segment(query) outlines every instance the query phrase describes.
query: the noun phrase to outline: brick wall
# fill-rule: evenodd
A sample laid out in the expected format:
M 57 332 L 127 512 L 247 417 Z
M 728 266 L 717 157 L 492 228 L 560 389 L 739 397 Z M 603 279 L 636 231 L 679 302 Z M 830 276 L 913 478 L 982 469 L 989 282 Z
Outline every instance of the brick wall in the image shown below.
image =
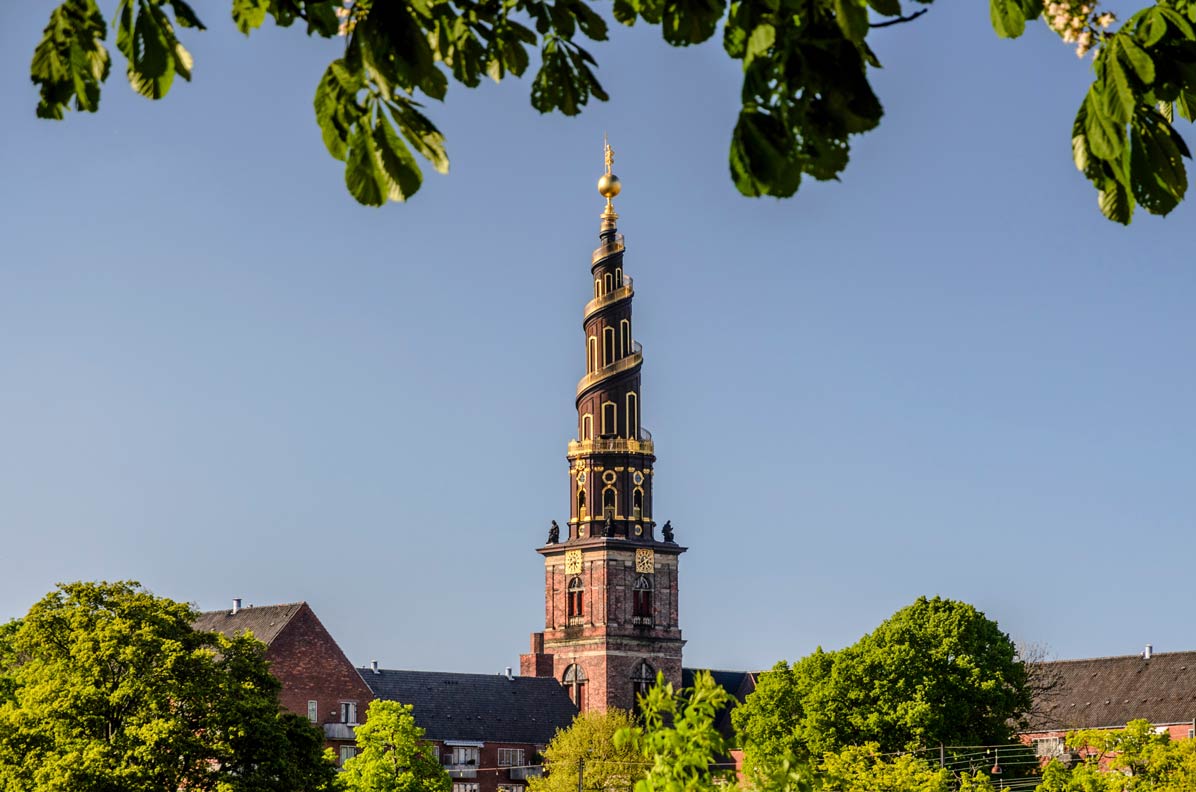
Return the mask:
M 461 772 L 448 766 L 452 748 L 441 741 L 435 741 L 441 756 L 442 762 L 450 772 L 455 791 L 464 792 L 469 788 L 464 785 L 477 784 L 477 792 L 498 792 L 499 787 L 525 788 L 528 784 L 527 778 L 521 778 L 519 772 L 509 767 L 499 765 L 499 749 L 519 749 L 524 751 L 524 765 L 539 765 L 542 761 L 541 754 L 546 746 L 526 743 L 485 742 L 479 750 L 479 763 L 469 770 Z
M 350 662 L 308 605 L 304 604 L 273 640 L 266 653 L 273 674 L 282 684 L 280 702 L 284 708 L 304 717 L 308 717 L 308 701 L 317 701 L 317 724 L 340 723 L 342 702 L 356 703 L 358 721 L 363 722 L 372 694 Z M 339 745 L 353 745 L 351 740 L 329 740 L 327 744 L 339 750 Z

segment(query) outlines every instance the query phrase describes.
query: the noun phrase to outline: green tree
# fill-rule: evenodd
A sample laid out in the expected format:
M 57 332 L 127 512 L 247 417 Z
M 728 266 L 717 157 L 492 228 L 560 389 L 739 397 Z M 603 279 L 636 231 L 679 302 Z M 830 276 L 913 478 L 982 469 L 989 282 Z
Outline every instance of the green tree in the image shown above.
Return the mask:
M 412 706 L 392 701 L 374 700 L 368 707 L 365 723 L 357 727 L 356 736 L 358 753 L 344 763 L 342 781 L 348 792 L 450 792 L 451 778 L 441 765 L 429 743 L 423 741 L 425 731 L 416 725 Z
M 708 673 L 696 674 L 694 688 L 676 691 L 661 678 L 642 701 L 643 723 L 619 730 L 615 744 L 635 749 L 649 765 L 648 772 L 635 786 L 634 792 L 712 792 L 733 783 L 734 775 L 726 762 L 728 746 L 715 724 L 718 713 L 733 701 Z M 747 779 L 746 788 L 772 792 L 977 792 L 993 792 L 991 781 L 981 774 L 963 773 L 956 775 L 912 754 L 882 755 L 874 743 L 825 754 L 816 768 L 788 753 L 775 754 L 772 762 L 758 763 Z
M 177 789 L 228 792 L 315 792 L 330 789 L 337 774 L 322 752 L 322 736 L 302 719 L 279 710 L 278 683 L 269 673 L 262 644 L 249 636 L 234 638 L 194 631 L 192 607 L 152 595 L 133 582 L 64 584 L 34 605 L 25 617 L 0 632 L 0 788 L 6 792 L 158 792 Z
M 875 743 L 880 751 L 893 752 L 941 745 L 1005 744 L 1013 741 L 1016 724 L 1031 704 L 1025 668 L 1008 636 L 974 607 L 960 601 L 921 598 L 895 614 L 855 644 L 837 652 L 817 651 L 791 666 L 782 662 L 761 676 L 756 690 L 731 714 L 748 768 L 788 755 L 816 761 L 847 746 Z
M 404 200 L 419 189 L 423 176 L 412 149 L 443 173 L 449 169 L 444 137 L 421 111 L 421 99 L 444 100 L 450 78 L 467 87 L 525 73 L 536 57 L 530 103 L 541 112 L 579 113 L 591 98 L 608 99 L 594 72 L 597 63 L 581 42 L 608 38 L 608 23 L 584 0 L 231 0 L 232 21 L 246 35 L 270 18 L 284 28 L 301 20 L 309 36 L 344 36 L 344 54 L 329 65 L 315 90 L 314 111 L 330 156 L 345 162 L 345 184 L 359 202 L 371 205 Z M 743 70 L 742 105 L 730 139 L 729 161 L 733 183 L 744 196 L 791 196 L 804 178 L 836 179 L 848 164 L 851 136 L 876 128 L 884 110 L 869 82 L 869 69 L 881 66 L 868 41 L 877 30 L 921 16 L 893 0 L 613 0 L 612 17 L 623 25 L 658 24 L 668 45 L 685 46 L 706 41 L 722 29 L 723 49 Z M 1186 194 L 1188 147 L 1173 125 L 1176 113 L 1191 122 L 1196 112 L 1196 0 L 1155 0 L 1116 27 L 1114 14 L 1098 10 L 1098 0 L 989 0 L 992 24 L 998 35 L 1014 39 L 1038 16 L 1082 55 L 1094 49 L 1095 78 L 1082 102 L 1071 134 L 1075 165 L 1097 188 L 1101 212 L 1117 222 L 1129 223 L 1136 204 L 1155 214 L 1168 214 Z M 65 0 L 55 8 L 32 60 L 31 77 L 40 90 L 39 117 L 61 119 L 67 109 L 95 112 L 112 63 L 105 42 L 108 24 L 96 0 Z M 185 0 L 113 0 L 116 48 L 126 57 L 129 82 L 139 93 L 156 100 L 170 91 L 175 75 L 189 81 L 193 62 L 176 29 L 203 30 L 202 22 Z
M 575 792 L 578 788 L 578 773 L 584 759 L 584 774 L 582 786 L 585 790 L 610 790 L 614 792 L 625 792 L 630 789 L 634 781 L 642 777 L 645 767 L 643 758 L 628 746 L 616 747 L 615 736 L 619 731 L 636 725 L 630 712 L 612 707 L 605 712 L 590 712 L 579 714 L 567 729 L 558 730 L 544 752 L 545 776 L 529 779 L 529 792 Z
M 615 738 L 616 747 L 630 749 L 642 757 L 647 772 L 635 783 L 634 792 L 713 792 L 734 781 L 734 774 L 725 764 L 718 766 L 728 756 L 727 743 L 714 724 L 719 713 L 733 702 L 732 696 L 715 683 L 708 671 L 695 674 L 693 688 L 676 690 L 659 675 L 655 684 L 640 700 L 642 724 L 620 729 Z
M 883 756 L 874 742 L 861 746 L 849 746 L 836 753 L 829 753 L 824 756 L 818 768 L 825 792 L 954 792 L 958 789 L 986 792 L 993 788 L 987 776 L 964 773 L 958 778 L 950 771 L 913 754 Z
M 1078 731 L 1067 735 L 1067 745 L 1080 755 L 1081 760 L 1070 767 L 1056 758 L 1044 769 L 1040 792 L 1189 792 L 1196 787 L 1196 740 L 1172 741 L 1167 733 L 1157 734 L 1149 722 L 1141 719 L 1129 722 L 1124 730 L 1099 729 Z

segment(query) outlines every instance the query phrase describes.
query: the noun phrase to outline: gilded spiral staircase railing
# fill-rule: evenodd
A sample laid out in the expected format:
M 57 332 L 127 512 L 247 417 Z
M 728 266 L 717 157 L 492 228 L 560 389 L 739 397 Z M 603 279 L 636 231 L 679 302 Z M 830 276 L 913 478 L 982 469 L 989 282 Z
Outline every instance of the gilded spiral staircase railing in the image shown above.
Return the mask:
M 579 401 L 583 394 L 602 382 L 642 365 L 643 360 L 642 351 L 642 345 L 638 342 L 633 342 L 631 352 L 608 365 L 600 368 L 586 375 L 579 381 L 576 392 L 576 396 Z
M 605 241 L 593 252 L 592 259 L 592 264 L 595 264 L 602 259 L 625 250 L 624 237 L 622 233 L 615 233 L 613 237 Z
M 623 275 L 621 285 L 604 294 L 589 301 L 583 309 L 583 326 L 597 312 L 625 299 L 631 298 L 634 293 L 632 277 Z

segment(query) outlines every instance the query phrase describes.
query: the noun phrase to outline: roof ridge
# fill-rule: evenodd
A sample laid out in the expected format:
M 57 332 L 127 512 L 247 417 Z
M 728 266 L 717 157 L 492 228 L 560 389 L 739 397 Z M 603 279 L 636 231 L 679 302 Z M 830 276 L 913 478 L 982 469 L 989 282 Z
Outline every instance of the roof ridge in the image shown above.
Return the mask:
M 238 613 L 250 610 L 260 610 L 272 608 L 300 607 L 308 603 L 304 600 L 284 603 L 277 603 L 265 605 L 244 605 L 239 608 Z M 199 615 L 204 615 L 224 613 L 231 613 L 232 608 L 224 608 L 211 610 L 199 611 Z
M 1028 664 L 1032 665 L 1039 665 L 1065 663 L 1075 663 L 1105 660 L 1145 660 L 1141 653 L 1136 654 L 1118 655 L 1110 655 L 1082 658 L 1071 658 L 1051 660 L 1033 661 Z M 1168 656 L 1191 655 L 1196 655 L 1196 650 L 1178 650 L 1180 651 L 1160 652 L 1151 651 L 1151 659 Z
M 497 677 L 507 679 L 506 674 L 502 672 L 487 673 L 479 672 L 470 672 L 427 670 L 406 668 L 400 669 L 379 667 L 378 673 L 415 673 L 444 675 L 467 676 L 485 678 Z M 514 674 L 509 679 L 549 679 L 556 681 L 554 677 L 542 677 L 518 675 Z M 373 673 L 372 665 L 356 666 L 357 670 Z

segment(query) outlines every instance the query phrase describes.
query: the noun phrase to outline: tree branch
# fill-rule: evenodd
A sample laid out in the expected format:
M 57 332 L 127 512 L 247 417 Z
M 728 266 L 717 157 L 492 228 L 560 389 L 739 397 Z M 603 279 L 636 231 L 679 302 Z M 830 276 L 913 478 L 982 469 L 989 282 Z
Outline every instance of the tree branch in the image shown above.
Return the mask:
M 879 23 L 870 23 L 869 28 L 881 28 L 909 22 L 921 16 L 930 10 L 925 8 L 907 16 L 902 16 L 894 19 Z

